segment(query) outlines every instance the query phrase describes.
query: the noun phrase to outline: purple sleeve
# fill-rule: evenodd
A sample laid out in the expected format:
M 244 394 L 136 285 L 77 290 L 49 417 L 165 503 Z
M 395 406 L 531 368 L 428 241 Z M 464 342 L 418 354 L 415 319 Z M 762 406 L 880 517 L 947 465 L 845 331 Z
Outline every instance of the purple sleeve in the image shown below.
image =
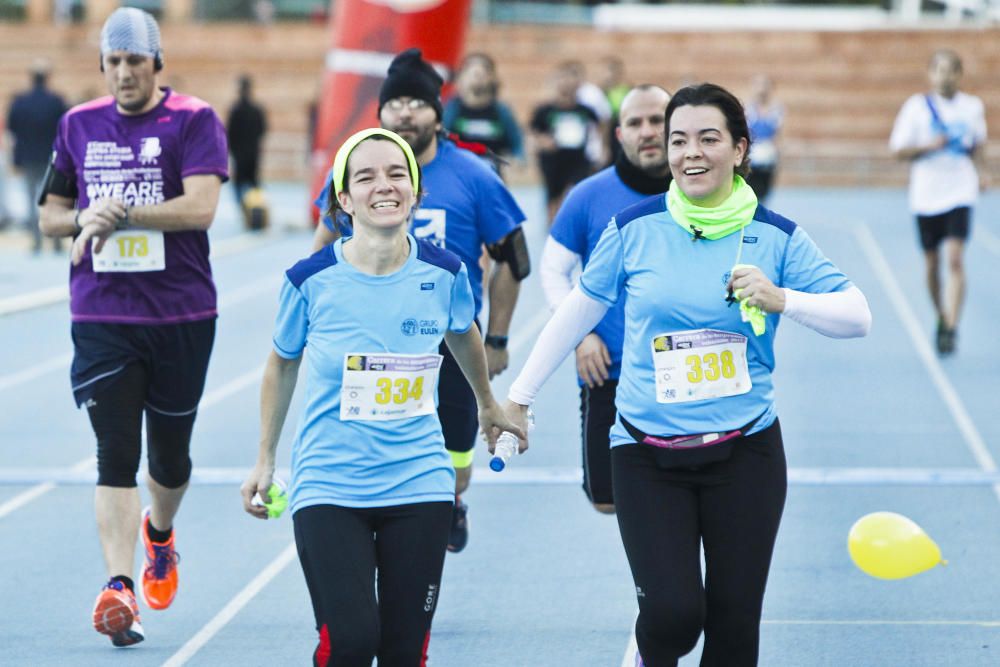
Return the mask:
M 228 168 L 228 150 L 225 129 L 212 108 L 206 107 L 195 111 L 186 126 L 183 142 L 183 156 L 181 168 L 181 179 L 194 175 L 213 174 L 219 176 L 223 183 L 229 179 Z
M 68 136 L 69 130 L 68 126 L 70 114 L 64 114 L 59 121 L 56 137 L 53 146 L 53 165 L 55 169 L 67 178 L 75 181 L 77 180 L 76 167 L 70 149 Z

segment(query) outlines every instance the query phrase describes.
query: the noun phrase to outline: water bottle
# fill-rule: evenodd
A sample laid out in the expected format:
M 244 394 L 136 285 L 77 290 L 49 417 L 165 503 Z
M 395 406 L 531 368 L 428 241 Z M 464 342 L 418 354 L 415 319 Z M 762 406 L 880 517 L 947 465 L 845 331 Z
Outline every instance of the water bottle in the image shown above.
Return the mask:
M 518 437 L 511 432 L 503 431 L 499 437 L 495 446 L 495 452 L 490 461 L 490 468 L 496 472 L 500 472 L 504 470 L 508 461 L 518 452 Z M 533 411 L 529 408 L 526 415 L 527 421 L 527 429 L 530 433 L 534 425 L 534 418 Z

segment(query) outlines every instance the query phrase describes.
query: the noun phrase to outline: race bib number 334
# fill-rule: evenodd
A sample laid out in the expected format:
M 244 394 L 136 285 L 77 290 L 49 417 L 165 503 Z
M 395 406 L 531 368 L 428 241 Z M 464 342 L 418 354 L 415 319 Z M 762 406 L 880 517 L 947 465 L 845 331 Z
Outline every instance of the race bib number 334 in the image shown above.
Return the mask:
M 379 421 L 407 418 L 432 414 L 435 410 L 435 399 L 442 356 L 437 354 L 411 355 L 380 353 L 350 353 L 345 356 L 341 400 L 340 418 L 344 421 L 356 420 Z
M 652 341 L 657 403 L 679 403 L 737 395 L 747 393 L 752 387 L 746 357 L 747 337 L 740 334 L 712 329 L 702 329 L 661 334 L 654 337 Z

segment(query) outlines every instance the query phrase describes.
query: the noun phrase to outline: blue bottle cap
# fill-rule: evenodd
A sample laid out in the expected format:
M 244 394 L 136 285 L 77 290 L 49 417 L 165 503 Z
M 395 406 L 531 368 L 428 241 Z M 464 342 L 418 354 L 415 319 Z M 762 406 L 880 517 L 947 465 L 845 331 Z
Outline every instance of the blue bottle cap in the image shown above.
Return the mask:
M 496 472 L 500 472 L 504 470 L 505 466 L 505 462 L 499 457 L 494 456 L 490 461 L 490 468 Z

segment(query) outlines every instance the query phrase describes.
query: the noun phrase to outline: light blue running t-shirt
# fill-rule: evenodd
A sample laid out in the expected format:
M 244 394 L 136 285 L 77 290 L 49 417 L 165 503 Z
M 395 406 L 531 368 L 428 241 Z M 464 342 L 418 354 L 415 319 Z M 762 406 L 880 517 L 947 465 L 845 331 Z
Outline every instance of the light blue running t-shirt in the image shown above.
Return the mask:
M 362 273 L 345 261 L 341 250 L 346 239 L 340 239 L 285 272 L 273 342 L 275 353 L 289 360 L 306 354 L 306 401 L 292 449 L 291 511 L 318 504 L 331 504 L 348 507 L 377 507 L 454 499 L 454 473 L 436 412 L 437 396 L 433 396 L 434 408 L 424 415 L 380 421 L 341 418 L 342 387 L 348 356 L 384 353 L 403 355 L 435 355 L 446 331 L 465 333 L 473 323 L 474 304 L 465 265 L 452 253 L 408 236 L 411 251 L 403 267 L 390 275 L 376 276 Z M 400 388 L 386 384 L 392 398 Z
M 479 263 L 482 246 L 496 243 L 520 226 L 526 217 L 512 195 L 496 173 L 474 154 L 445 139 L 439 138 L 437 152 L 433 160 L 422 168 L 422 187 L 425 192 L 419 206 L 415 211 L 410 231 L 419 239 L 429 241 L 458 255 L 467 268 L 475 300 L 476 315 L 482 309 L 483 273 Z M 348 236 L 352 230 L 339 218 L 337 226 L 325 215 L 322 221 L 329 229 Z M 328 209 L 330 195 L 328 182 L 314 203 L 322 213 Z
M 774 340 L 781 316 L 769 313 L 765 333 L 755 337 L 749 322 L 742 322 L 738 305 L 727 304 L 725 287 L 742 241 L 740 263 L 758 266 L 776 286 L 811 293 L 838 292 L 853 285 L 824 255 L 801 227 L 759 205 L 752 221 L 744 230 L 717 240 L 696 240 L 670 218 L 665 195 L 654 195 L 624 210 L 607 226 L 580 280 L 583 293 L 610 307 L 625 299 L 625 332 L 622 370 L 616 396 L 617 412 L 645 434 L 671 436 L 735 430 L 757 419 L 750 433 L 767 428 L 775 419 L 772 373 L 775 365 Z M 661 334 L 702 329 L 720 330 L 745 336 L 747 364 L 752 387 L 747 393 L 678 403 L 659 403 L 652 346 Z M 611 431 L 611 447 L 635 442 L 618 418 Z

